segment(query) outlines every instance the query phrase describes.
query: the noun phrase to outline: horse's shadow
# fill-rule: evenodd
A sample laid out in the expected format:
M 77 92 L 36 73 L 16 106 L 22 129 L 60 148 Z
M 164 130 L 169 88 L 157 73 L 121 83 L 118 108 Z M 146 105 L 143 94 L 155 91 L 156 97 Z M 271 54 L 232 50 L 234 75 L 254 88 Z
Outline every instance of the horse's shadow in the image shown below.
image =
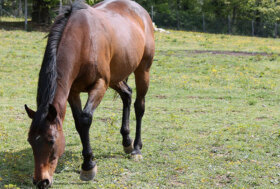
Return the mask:
M 8 185 L 11 184 L 19 186 L 17 187 L 23 186 L 28 188 L 32 187 L 32 183 L 33 163 L 33 156 L 31 148 L 27 148 L 16 152 L 5 152 L 1 151 L 0 154 L 0 175 L 1 179 L 0 184 L 0 188 L 4 188 L 4 185 Z
M 32 150 L 30 147 L 19 151 L 13 152 L 6 152 L 0 151 L 0 188 L 4 188 L 4 185 L 14 184 L 18 187 L 23 188 L 31 188 L 33 187 L 32 183 L 32 179 L 34 167 L 34 162 Z M 78 175 L 80 171 L 80 167 L 69 169 L 71 170 L 65 170 L 64 165 L 66 161 L 81 161 L 82 157 L 72 154 L 76 152 L 71 152 L 70 150 L 66 150 L 64 154 L 60 159 L 58 165 L 56 169 L 56 174 L 66 171 L 70 171 Z M 95 156 L 96 160 L 101 159 L 129 159 L 129 155 L 127 155 L 121 152 L 111 153 L 103 151 L 101 154 Z M 81 185 L 81 183 L 78 184 Z
M 8 31 L 19 30 L 25 30 L 25 22 L 23 21 L 0 21 L 0 29 L 3 29 Z M 51 26 L 45 25 L 41 25 L 34 23 L 30 21 L 28 21 L 28 31 L 34 31 L 45 32 L 49 31 L 49 27 Z
M 31 148 L 25 148 L 25 149 L 15 152 L 0 152 L 0 188 L 4 188 L 5 185 L 7 185 L 11 184 L 21 188 L 31 188 L 33 187 L 32 183 L 32 179 L 34 168 L 34 162 L 32 150 Z M 58 165 L 56 169 L 56 174 L 58 174 L 64 171 L 64 163 L 67 161 L 79 161 L 80 156 L 73 156 L 71 151 L 65 151 L 64 155 L 60 158 Z M 72 169 L 66 171 L 71 171 L 77 174 L 79 173 L 79 169 Z

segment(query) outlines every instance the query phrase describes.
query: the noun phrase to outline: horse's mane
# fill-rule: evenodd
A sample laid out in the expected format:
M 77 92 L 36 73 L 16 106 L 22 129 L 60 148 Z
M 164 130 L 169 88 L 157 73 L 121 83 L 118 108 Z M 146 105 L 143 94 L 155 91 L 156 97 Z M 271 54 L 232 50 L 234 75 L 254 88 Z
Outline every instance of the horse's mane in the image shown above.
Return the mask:
M 48 40 L 43 60 L 41 68 L 39 75 L 39 79 L 37 93 L 37 109 L 43 110 L 41 109 L 47 110 L 48 106 L 53 101 L 55 93 L 57 86 L 57 67 L 56 60 L 57 50 L 64 30 L 71 14 L 74 11 L 87 8 L 87 5 L 81 0 L 79 0 L 74 2 L 71 6 L 64 8 L 63 13 L 56 18 L 54 23 L 51 28 L 50 32 L 48 36 Z

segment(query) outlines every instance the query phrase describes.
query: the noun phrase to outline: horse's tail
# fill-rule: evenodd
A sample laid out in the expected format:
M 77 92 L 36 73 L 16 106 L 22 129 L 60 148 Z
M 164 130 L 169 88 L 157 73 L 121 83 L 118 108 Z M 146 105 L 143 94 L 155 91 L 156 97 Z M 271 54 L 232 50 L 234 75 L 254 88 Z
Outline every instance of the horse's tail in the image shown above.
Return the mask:
M 45 52 L 42 65 L 39 76 L 37 96 L 37 109 L 40 106 L 47 106 L 51 102 L 52 102 L 54 97 L 57 85 L 56 78 L 57 80 L 57 70 L 56 57 L 58 48 L 63 32 L 70 17 L 73 12 L 77 10 L 84 9 L 88 7 L 83 0 L 77 0 L 70 6 L 65 8 L 62 13 L 56 18 L 54 23 L 51 28 L 48 38 L 47 46 Z

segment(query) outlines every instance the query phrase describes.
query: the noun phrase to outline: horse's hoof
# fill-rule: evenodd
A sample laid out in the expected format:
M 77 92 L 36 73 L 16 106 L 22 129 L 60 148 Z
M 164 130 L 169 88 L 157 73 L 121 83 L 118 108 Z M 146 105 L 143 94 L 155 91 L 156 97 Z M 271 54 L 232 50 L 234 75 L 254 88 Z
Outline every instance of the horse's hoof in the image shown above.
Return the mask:
M 136 155 L 132 155 L 132 159 L 134 159 L 136 161 L 141 161 L 143 158 L 144 157 L 140 154 L 134 154 Z
M 80 176 L 80 180 L 84 181 L 88 181 L 93 180 L 97 173 L 97 165 L 95 165 L 95 167 L 88 171 L 81 170 Z
M 122 147 L 124 148 L 124 152 L 127 154 L 129 154 L 133 151 L 134 147 L 134 141 L 132 141 L 130 146 L 126 147 Z

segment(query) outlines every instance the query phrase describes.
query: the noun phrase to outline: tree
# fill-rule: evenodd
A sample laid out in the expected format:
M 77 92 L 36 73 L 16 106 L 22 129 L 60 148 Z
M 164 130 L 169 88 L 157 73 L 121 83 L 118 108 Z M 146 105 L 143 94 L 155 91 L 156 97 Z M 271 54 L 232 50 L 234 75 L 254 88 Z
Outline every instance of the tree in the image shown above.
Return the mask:
M 32 18 L 32 22 L 38 23 L 41 24 L 50 24 L 51 22 L 50 12 L 51 4 L 57 1 L 55 0 L 33 0 L 33 5 Z
M 72 3 L 72 0 L 32 0 L 33 5 L 32 18 L 32 22 L 38 23 L 41 24 L 50 24 L 52 19 L 53 19 L 58 13 L 59 12 L 54 10 L 59 10 L 59 7 L 60 3 L 67 4 Z M 86 0 L 86 4 L 87 3 L 91 5 L 95 4 L 103 0 Z

